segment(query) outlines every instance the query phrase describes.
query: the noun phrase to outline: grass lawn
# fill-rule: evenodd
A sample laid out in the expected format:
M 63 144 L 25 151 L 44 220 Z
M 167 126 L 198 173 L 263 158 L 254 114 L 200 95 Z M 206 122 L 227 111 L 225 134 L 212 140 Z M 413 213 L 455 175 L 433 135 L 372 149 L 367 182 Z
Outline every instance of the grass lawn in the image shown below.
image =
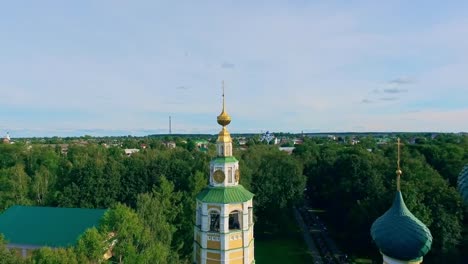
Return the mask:
M 287 230 L 286 232 L 281 232 L 286 235 L 256 235 L 255 242 L 255 261 L 259 264 L 265 264 L 284 263 L 293 264 L 314 263 L 311 255 L 308 251 L 301 232 L 296 223 L 294 217 L 291 212 L 284 226 Z
M 301 236 L 286 238 L 260 239 L 255 239 L 255 259 L 256 263 L 260 264 L 283 263 L 294 264 L 313 263 L 311 255 L 307 251 L 306 246 Z

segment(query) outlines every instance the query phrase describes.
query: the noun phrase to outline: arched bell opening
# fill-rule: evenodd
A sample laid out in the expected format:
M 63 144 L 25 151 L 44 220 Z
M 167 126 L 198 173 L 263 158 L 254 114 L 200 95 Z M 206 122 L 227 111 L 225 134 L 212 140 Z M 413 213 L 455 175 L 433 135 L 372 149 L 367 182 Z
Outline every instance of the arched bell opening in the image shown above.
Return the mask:
M 219 232 L 220 226 L 220 213 L 216 211 L 210 211 L 209 213 L 209 217 L 210 229 L 208 229 L 212 232 Z
M 234 211 L 232 211 L 229 215 L 229 230 L 237 230 L 241 229 L 241 217 L 242 215 L 240 211 L 236 210 Z

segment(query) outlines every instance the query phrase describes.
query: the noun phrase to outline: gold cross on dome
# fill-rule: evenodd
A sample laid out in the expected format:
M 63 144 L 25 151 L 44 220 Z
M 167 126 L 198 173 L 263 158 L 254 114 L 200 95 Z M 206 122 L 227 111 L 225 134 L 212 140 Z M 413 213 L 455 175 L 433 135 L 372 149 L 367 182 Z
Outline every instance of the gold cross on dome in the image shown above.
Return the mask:
M 224 79 L 222 82 L 222 90 L 223 104 L 223 112 L 225 108 L 225 90 Z
M 396 170 L 397 178 L 397 190 L 400 191 L 400 176 L 402 175 L 402 171 L 400 165 L 401 152 L 400 148 L 403 144 L 401 142 L 399 137 L 397 140 L 396 146 L 397 144 L 397 172 Z

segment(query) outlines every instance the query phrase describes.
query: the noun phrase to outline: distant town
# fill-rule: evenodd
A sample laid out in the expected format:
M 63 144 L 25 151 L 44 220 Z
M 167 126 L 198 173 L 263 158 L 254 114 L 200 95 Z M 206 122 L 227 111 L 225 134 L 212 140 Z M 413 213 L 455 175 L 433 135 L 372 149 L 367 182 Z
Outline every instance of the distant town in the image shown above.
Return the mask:
M 130 155 L 144 149 L 163 146 L 167 148 L 183 147 L 190 150 L 195 149 L 206 152 L 211 147 L 213 149 L 218 135 L 208 134 L 162 134 L 142 136 L 94 136 L 88 135 L 73 137 L 24 137 L 14 138 L 8 133 L 3 137 L 3 142 L 10 144 L 18 143 L 30 145 L 37 144 L 54 148 L 59 148 L 62 153 L 66 155 L 69 145 L 79 145 L 84 146 L 88 144 L 97 144 L 107 147 L 117 147 L 123 149 L 126 155 Z M 434 139 L 439 135 L 448 135 L 461 136 L 468 135 L 468 132 L 449 133 L 437 132 L 349 132 L 327 133 L 290 133 L 278 132 L 276 133 L 267 131 L 256 134 L 248 133 L 236 134 L 232 134 L 233 144 L 241 150 L 245 150 L 252 145 L 260 144 L 277 146 L 280 150 L 291 154 L 295 146 L 303 144 L 304 138 L 314 138 L 322 142 L 334 142 L 345 145 L 353 145 L 360 144 L 363 139 L 365 145 L 370 139 L 378 145 L 388 144 L 398 137 L 403 137 L 411 144 L 415 144 Z

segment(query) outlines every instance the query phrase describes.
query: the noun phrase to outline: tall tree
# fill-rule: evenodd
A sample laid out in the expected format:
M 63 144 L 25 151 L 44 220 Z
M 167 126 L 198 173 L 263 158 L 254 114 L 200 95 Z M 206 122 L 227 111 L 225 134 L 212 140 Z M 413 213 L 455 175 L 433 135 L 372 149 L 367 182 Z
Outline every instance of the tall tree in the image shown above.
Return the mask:
M 33 178 L 32 176 L 31 191 L 33 195 L 33 198 L 38 205 L 44 205 L 49 195 L 49 191 L 51 187 L 55 183 L 55 179 L 50 171 L 44 166 L 40 166 L 38 170 L 36 171 L 35 172 Z
M 253 174 L 252 179 L 252 190 L 255 195 L 255 207 L 258 224 L 257 228 L 260 232 L 263 228 L 276 230 L 281 230 L 282 218 L 283 211 L 289 208 L 301 199 L 305 188 L 306 180 L 302 173 L 302 167 L 300 163 L 287 154 L 276 149 L 272 149 L 269 153 L 261 157 L 259 165 L 257 169 Z
M 10 171 L 11 175 L 12 186 L 14 193 L 15 202 L 18 204 L 29 204 L 30 202 L 28 198 L 28 190 L 30 179 L 28 175 L 26 173 L 24 169 L 24 165 L 22 164 L 18 164 L 13 167 L 12 167 Z
M 160 186 L 155 186 L 151 193 L 142 194 L 138 196 L 137 205 L 137 211 L 139 216 L 147 226 L 153 239 L 152 243 L 169 245 L 175 251 L 170 253 L 167 257 L 172 259 L 173 261 L 178 259 L 177 252 L 183 245 L 183 241 L 173 241 L 174 235 L 180 225 L 181 224 L 176 222 L 177 217 L 181 212 L 182 208 L 181 201 L 182 193 L 174 191 L 174 185 L 164 177 L 160 177 Z

